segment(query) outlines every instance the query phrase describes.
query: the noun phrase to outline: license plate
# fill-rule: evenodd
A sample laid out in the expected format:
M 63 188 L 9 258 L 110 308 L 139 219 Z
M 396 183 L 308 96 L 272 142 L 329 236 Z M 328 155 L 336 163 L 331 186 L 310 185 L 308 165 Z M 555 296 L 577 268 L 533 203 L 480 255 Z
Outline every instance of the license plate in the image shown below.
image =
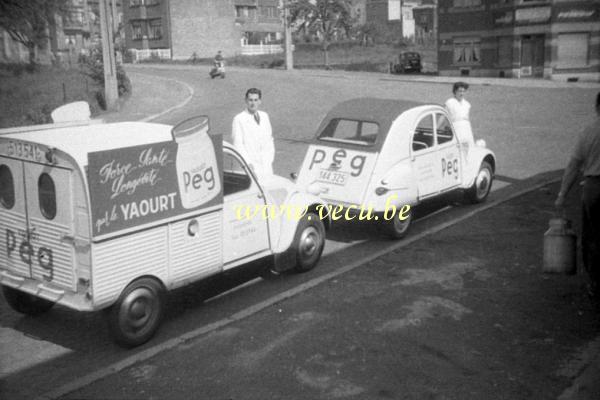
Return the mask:
M 326 170 L 321 170 L 319 173 L 319 181 L 333 184 L 343 186 L 346 184 L 347 178 L 347 174 L 342 172 L 338 172 Z

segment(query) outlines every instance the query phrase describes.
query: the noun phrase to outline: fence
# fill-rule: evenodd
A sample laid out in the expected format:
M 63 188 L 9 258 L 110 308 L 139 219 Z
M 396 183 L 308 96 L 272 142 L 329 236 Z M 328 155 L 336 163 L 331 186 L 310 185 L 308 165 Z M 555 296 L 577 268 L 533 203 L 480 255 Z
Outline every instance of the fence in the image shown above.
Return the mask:
M 284 50 L 283 46 L 279 44 L 267 45 L 260 44 L 258 45 L 242 45 L 241 50 L 241 55 L 254 55 L 269 54 L 273 54 L 282 53 Z
M 171 49 L 129 49 L 130 53 L 132 57 L 132 62 L 136 63 L 142 60 L 145 60 L 153 58 L 164 59 L 171 59 Z

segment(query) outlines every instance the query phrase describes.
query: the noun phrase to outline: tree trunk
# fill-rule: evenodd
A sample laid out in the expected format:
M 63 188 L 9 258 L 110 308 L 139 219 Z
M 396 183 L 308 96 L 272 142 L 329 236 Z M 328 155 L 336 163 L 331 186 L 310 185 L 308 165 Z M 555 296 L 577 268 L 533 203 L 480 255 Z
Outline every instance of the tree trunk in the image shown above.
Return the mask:
M 322 49 L 324 57 L 324 63 L 325 69 L 330 69 L 329 66 L 329 56 L 328 51 L 329 43 L 325 41 L 323 43 Z
M 35 67 L 35 57 L 36 59 L 35 49 L 36 47 L 34 43 L 30 42 L 27 45 L 27 47 L 29 55 L 29 64 L 32 68 Z

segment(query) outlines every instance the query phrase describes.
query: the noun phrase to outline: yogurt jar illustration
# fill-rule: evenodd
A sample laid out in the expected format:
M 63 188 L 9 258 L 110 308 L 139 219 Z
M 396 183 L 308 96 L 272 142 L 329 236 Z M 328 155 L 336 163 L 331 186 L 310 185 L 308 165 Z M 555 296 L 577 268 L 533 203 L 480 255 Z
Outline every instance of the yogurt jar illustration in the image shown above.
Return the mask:
M 186 209 L 196 208 L 209 201 L 219 194 L 221 190 L 221 184 L 218 171 L 218 167 L 214 147 L 212 141 L 208 134 L 209 125 L 207 116 L 193 118 L 183 122 L 173 129 L 173 136 L 178 145 L 176 161 L 177 178 L 182 206 Z

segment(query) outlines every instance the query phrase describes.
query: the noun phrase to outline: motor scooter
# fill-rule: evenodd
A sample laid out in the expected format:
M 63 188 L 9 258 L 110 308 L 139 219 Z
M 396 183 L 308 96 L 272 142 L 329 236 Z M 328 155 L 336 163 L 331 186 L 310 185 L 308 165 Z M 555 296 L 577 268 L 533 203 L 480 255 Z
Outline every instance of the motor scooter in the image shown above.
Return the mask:
M 215 60 L 212 68 L 209 73 L 211 79 L 215 79 L 213 78 L 220 76 L 223 80 L 225 77 L 225 73 L 224 62 L 222 61 L 217 61 Z

